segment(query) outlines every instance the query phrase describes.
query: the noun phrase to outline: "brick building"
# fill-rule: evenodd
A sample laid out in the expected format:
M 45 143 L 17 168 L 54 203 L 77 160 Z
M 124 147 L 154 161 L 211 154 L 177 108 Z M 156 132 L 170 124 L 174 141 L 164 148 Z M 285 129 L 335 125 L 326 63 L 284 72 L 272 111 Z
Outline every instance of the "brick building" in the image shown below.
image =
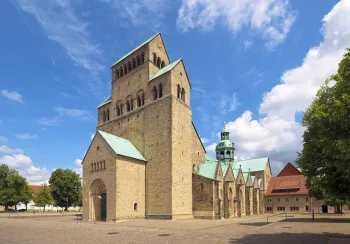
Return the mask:
M 217 149 L 217 160 L 208 157 L 192 121 L 192 112 L 190 104 L 190 94 L 191 84 L 182 58 L 171 63 L 160 32 L 118 60 L 111 68 L 111 95 L 97 107 L 98 113 L 97 131 L 83 160 L 83 215 L 86 220 L 97 220 L 114 221 L 118 219 L 143 218 L 175 219 L 232 217 L 263 213 L 264 209 L 263 204 L 264 191 L 271 176 L 270 164 L 268 158 L 234 162 L 234 146 L 229 140 L 229 132 L 224 128 L 221 141 Z

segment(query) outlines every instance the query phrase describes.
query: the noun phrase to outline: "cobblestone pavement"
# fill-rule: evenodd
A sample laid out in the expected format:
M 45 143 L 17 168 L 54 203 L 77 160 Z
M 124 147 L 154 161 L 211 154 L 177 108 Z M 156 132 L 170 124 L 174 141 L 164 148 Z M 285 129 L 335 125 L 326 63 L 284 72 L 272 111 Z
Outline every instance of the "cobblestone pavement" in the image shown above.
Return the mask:
M 315 243 L 350 244 L 350 216 L 317 216 L 314 222 L 309 216 L 301 215 L 295 215 L 286 220 L 284 216 L 270 216 L 267 225 L 267 215 L 259 215 L 261 216 L 246 217 L 227 220 L 196 220 L 178 221 L 144 220 L 117 221 L 117 223 L 91 222 L 82 222 L 74 216 L 23 218 L 0 218 L 0 244 L 35 243 L 35 244 L 82 243 L 153 243 L 260 243 L 267 243 L 271 244 L 280 243 Z

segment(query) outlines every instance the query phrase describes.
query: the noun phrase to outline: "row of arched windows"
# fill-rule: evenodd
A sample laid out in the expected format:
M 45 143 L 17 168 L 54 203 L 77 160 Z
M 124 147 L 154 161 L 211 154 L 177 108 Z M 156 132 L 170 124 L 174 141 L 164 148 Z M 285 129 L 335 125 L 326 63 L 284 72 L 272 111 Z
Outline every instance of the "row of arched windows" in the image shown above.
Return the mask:
M 141 54 L 136 56 L 136 59 L 135 57 L 125 63 L 118 68 L 120 69 L 116 69 L 115 74 L 116 72 L 116 78 L 119 78 L 131 71 L 133 69 L 144 63 L 145 59 L 145 54 L 142 52 Z
M 109 121 L 110 119 L 110 112 L 108 108 L 106 111 L 103 111 L 103 122 Z
M 105 160 L 101 160 L 103 161 L 92 163 L 91 164 L 91 171 L 97 171 L 99 170 L 106 169 L 106 164 Z
M 137 103 L 137 107 L 139 107 L 143 106 L 145 102 L 145 98 L 144 93 L 143 91 L 139 91 L 137 94 L 137 99 L 136 97 Z M 133 110 L 134 108 L 134 100 L 136 100 L 131 97 L 133 96 L 128 96 L 126 100 L 126 112 L 129 112 Z M 116 113 L 117 117 L 123 115 L 123 105 L 121 101 L 118 101 L 116 105 Z
M 157 86 L 154 86 L 152 90 L 153 94 L 153 100 L 156 100 L 157 98 L 161 98 L 163 94 L 163 87 L 161 83 L 158 85 L 158 89 L 157 90 Z
M 158 57 L 157 56 L 154 52 L 153 54 L 153 63 L 160 69 L 164 68 L 165 66 L 165 62 L 161 60 L 161 59 L 162 58 Z
M 177 97 L 183 101 L 184 103 L 185 101 L 185 89 L 180 87 L 179 83 L 177 86 Z

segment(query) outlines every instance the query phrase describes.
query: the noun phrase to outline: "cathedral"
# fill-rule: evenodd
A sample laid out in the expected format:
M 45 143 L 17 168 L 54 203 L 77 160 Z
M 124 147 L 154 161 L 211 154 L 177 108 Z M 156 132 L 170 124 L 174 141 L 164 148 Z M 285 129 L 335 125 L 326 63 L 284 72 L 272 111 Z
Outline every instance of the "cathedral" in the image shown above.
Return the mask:
M 234 144 L 230 141 L 229 132 L 225 126 L 221 132 L 221 139 L 216 148 L 216 159 L 208 156 L 193 123 L 190 99 L 191 84 L 182 58 L 171 63 L 161 34 L 158 33 L 128 53 L 111 66 L 112 75 L 111 84 L 111 95 L 98 106 L 98 122 L 96 132 L 83 160 L 83 216 L 85 220 L 115 221 L 120 219 L 143 218 L 161 219 L 222 218 L 231 218 L 264 213 L 264 195 L 271 177 L 269 158 L 261 158 L 242 161 L 234 161 Z

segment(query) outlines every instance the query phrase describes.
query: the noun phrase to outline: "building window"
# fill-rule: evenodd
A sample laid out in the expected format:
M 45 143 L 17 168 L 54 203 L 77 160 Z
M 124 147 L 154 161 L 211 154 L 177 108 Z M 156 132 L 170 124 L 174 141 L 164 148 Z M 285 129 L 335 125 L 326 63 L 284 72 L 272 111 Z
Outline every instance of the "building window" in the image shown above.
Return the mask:
M 180 100 L 181 90 L 180 86 L 178 83 L 177 88 L 177 96 Z
M 305 208 L 306 211 L 309 211 L 309 207 L 307 205 Z
M 131 62 L 129 60 L 128 62 L 128 71 L 130 72 L 132 68 Z
M 136 68 L 136 62 L 135 58 L 133 58 L 132 63 L 132 68 Z
M 124 74 L 127 74 L 128 72 L 127 66 L 128 65 L 124 64 Z
M 297 197 L 296 199 L 297 203 L 299 200 Z
M 103 165 L 104 167 L 102 168 L 106 169 L 106 163 L 104 159 L 103 161 Z
M 110 112 L 108 108 L 107 110 L 107 121 L 109 121 L 110 117 Z
M 137 203 L 134 203 L 134 207 L 133 205 L 134 211 L 137 211 Z
M 165 62 L 163 60 L 161 63 L 161 68 L 164 68 L 165 66 Z
M 155 85 L 153 88 L 153 100 L 156 100 L 157 98 L 157 89 Z
M 157 56 L 154 52 L 153 54 L 153 62 L 156 66 L 157 60 Z
M 119 106 L 117 106 L 117 117 L 121 115 Z
M 130 102 L 128 100 L 126 104 L 127 108 L 127 112 L 131 111 L 130 110 Z
M 272 199 L 270 198 L 268 198 L 268 202 L 272 202 Z
M 202 182 L 200 185 L 200 190 L 203 191 L 204 189 L 204 184 Z
M 159 89 L 158 87 L 159 91 L 159 98 L 161 98 L 163 94 L 163 88 L 161 82 L 159 85 Z
M 272 207 L 268 207 L 267 206 L 266 211 L 272 211 Z
M 288 202 L 288 198 L 284 199 L 287 201 L 285 202 Z
M 185 101 L 185 90 L 186 89 L 182 88 L 181 93 L 181 99 L 184 103 Z
M 119 78 L 119 72 L 118 68 L 115 72 L 116 76 L 116 78 Z
M 137 65 L 138 67 L 141 63 L 141 60 L 139 54 L 137 57 Z
M 159 56 L 157 59 L 157 64 L 156 65 L 159 69 L 161 65 L 161 60 Z
M 103 122 L 106 122 L 106 113 L 107 112 L 103 111 Z
M 143 64 L 144 63 L 145 55 L 142 51 L 141 56 L 141 64 Z

